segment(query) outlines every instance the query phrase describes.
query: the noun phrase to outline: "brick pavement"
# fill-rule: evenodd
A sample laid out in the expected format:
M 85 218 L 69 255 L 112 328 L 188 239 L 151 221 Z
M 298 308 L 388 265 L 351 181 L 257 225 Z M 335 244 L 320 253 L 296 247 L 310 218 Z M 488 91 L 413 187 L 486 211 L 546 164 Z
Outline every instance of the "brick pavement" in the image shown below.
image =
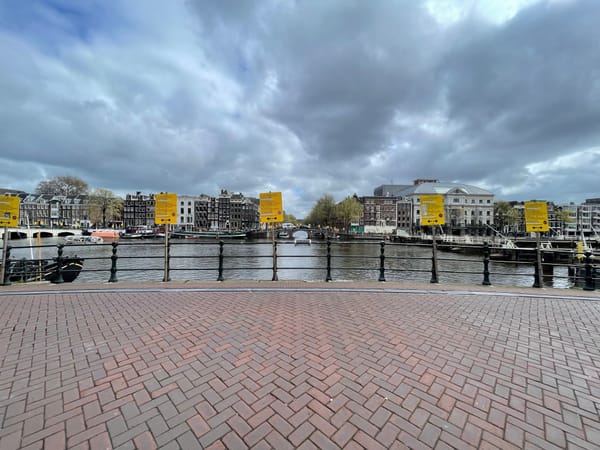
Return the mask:
M 589 294 L 593 299 L 554 297 L 562 291 L 533 290 L 507 294 L 422 289 L 391 292 L 390 287 L 351 291 L 355 285 L 333 283 L 325 286 L 348 290 L 322 289 L 325 284 L 305 285 L 290 290 L 261 290 L 252 288 L 278 285 L 252 285 L 247 289 L 220 289 L 216 290 L 164 289 L 137 290 L 138 286 L 97 286 L 95 291 L 82 287 L 30 286 L 0 289 L 0 449 L 72 449 L 315 448 L 600 448 L 600 302 L 596 293 Z M 38 288 L 40 293 L 18 292 Z

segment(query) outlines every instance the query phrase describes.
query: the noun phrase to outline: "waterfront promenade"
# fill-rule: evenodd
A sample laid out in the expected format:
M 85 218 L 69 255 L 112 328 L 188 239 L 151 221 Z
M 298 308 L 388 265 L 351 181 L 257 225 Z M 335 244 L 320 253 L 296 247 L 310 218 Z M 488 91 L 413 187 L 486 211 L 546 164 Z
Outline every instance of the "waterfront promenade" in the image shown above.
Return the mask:
M 53 285 L 33 284 L 0 287 L 0 449 L 72 449 L 317 448 L 515 448 L 599 448 L 600 440 L 600 293 L 593 291 L 395 283 L 193 282 Z

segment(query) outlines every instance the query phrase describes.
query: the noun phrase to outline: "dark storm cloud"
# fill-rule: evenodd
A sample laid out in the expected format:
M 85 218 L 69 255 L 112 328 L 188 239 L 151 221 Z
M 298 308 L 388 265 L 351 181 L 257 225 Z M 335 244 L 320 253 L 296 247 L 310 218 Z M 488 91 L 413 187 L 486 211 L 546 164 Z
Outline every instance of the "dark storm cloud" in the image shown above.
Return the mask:
M 472 172 L 483 171 L 486 177 L 500 183 L 516 169 L 517 178 L 523 165 L 551 159 L 566 153 L 597 146 L 600 135 L 597 125 L 600 118 L 600 62 L 598 22 L 600 18 L 600 9 L 595 1 L 540 3 L 524 10 L 511 21 L 501 27 L 490 29 L 476 29 L 447 54 L 440 70 L 441 82 L 447 89 L 448 114 L 459 127 L 458 135 L 469 138 L 467 149 L 473 160 L 464 162 Z M 460 155 L 455 147 L 451 153 Z M 558 187 L 563 185 L 556 179 Z
M 393 182 L 405 184 L 420 177 L 476 184 L 512 199 L 544 198 L 570 202 L 598 196 L 593 174 L 600 170 L 600 51 L 600 5 L 594 0 L 532 2 L 509 19 L 495 21 L 463 8 L 461 1 L 443 3 L 462 11 L 458 16 L 444 14 L 437 1 L 272 1 L 252 2 L 193 0 L 182 2 L 147 1 L 106 4 L 90 2 L 11 2 L 0 5 L 0 58 L 10 70 L 0 71 L 0 186 L 32 190 L 40 180 L 59 175 L 77 175 L 94 185 L 122 193 L 171 191 L 183 194 L 216 193 L 222 188 L 257 196 L 263 190 L 283 190 L 287 210 L 302 217 L 322 194 L 330 193 L 339 200 L 351 194 L 369 195 L 376 185 Z M 493 12 L 502 2 L 486 2 Z

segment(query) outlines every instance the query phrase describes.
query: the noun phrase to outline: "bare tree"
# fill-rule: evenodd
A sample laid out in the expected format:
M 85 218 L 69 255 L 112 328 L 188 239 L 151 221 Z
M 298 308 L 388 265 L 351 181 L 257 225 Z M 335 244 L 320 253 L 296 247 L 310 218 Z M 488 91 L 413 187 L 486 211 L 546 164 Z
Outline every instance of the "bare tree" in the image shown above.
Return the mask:
M 36 188 L 35 193 L 38 194 L 47 194 L 69 196 L 74 196 L 88 193 L 89 189 L 88 183 L 78 177 L 68 176 L 59 176 L 48 180 L 41 181 Z

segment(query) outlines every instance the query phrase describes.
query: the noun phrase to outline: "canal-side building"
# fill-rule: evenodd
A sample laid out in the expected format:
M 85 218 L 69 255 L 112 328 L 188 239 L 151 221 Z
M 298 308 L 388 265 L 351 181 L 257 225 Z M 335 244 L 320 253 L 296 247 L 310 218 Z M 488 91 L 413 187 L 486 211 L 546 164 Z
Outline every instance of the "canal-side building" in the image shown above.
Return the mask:
M 188 195 L 177 195 L 178 207 L 178 212 L 179 216 L 177 225 L 180 229 L 188 231 L 192 230 L 194 226 L 195 210 L 195 204 L 197 197 Z
M 384 197 L 380 196 L 362 196 L 357 198 L 361 206 L 361 213 L 359 222 L 359 226 L 363 228 L 365 233 L 392 233 L 397 227 L 397 216 L 398 218 L 397 205 L 398 202 L 396 197 L 388 196 Z
M 123 224 L 125 228 L 148 227 L 153 227 L 155 224 L 155 199 L 154 194 L 143 194 L 139 191 L 134 194 L 127 194 L 123 203 Z
M 214 210 L 216 209 L 216 203 L 213 197 L 203 194 L 200 196 L 195 198 L 194 205 L 194 230 L 207 230 L 211 229 L 211 223 L 214 219 L 216 223 Z
M 386 198 L 396 198 L 396 218 L 397 228 L 412 233 L 426 230 L 421 228 L 421 219 L 420 196 L 436 194 L 443 196 L 446 222 L 441 231 L 446 234 L 457 235 L 493 235 L 494 211 L 494 193 L 475 186 L 459 183 L 440 182 L 435 179 L 415 179 L 412 185 L 381 185 L 373 192 L 394 195 Z M 383 199 L 387 197 L 378 197 Z
M 77 228 L 87 226 L 89 217 L 88 199 L 87 195 L 82 194 L 80 195 L 68 196 L 48 194 L 32 194 L 21 191 L 9 189 L 0 189 L 0 195 L 7 195 L 19 197 L 20 201 L 19 212 L 19 226 L 25 227 L 30 226 L 63 227 Z
M 254 230 L 259 228 L 260 223 L 259 201 L 257 198 L 245 197 L 241 192 L 236 194 L 232 194 L 230 201 L 230 227 L 234 230 Z
M 558 205 L 562 210 L 568 212 L 568 219 L 564 226 L 564 236 L 580 238 L 582 237 L 600 237 L 600 198 L 586 199 L 584 203 L 578 204 L 573 203 Z
M 250 197 L 246 197 L 241 193 L 231 193 L 226 190 L 222 190 L 218 196 L 211 196 L 203 194 L 194 198 L 193 217 L 194 230 L 218 230 L 245 231 L 259 228 L 260 224 L 259 204 L 258 199 Z

